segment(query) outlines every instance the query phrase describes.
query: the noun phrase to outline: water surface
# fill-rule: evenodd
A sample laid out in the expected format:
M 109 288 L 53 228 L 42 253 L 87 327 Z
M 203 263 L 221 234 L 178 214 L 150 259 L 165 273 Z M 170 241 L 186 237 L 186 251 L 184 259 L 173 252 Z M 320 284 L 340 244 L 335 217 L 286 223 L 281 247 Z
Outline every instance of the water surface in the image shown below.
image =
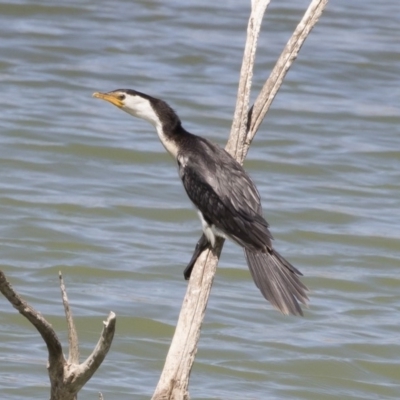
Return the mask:
M 108 357 L 80 396 L 95 399 L 100 390 L 106 399 L 150 399 L 163 365 L 186 288 L 182 273 L 200 233 L 200 225 L 177 177 L 176 168 L 164 150 L 151 126 L 90 97 L 93 92 L 130 87 L 165 99 L 176 109 L 188 130 L 225 145 L 232 120 L 249 8 L 248 2 L 107 1 L 8 1 L 0 1 L 1 58 L 0 213 L 1 266 L 18 292 L 47 317 L 66 344 L 66 328 L 58 288 L 58 270 L 64 274 L 85 358 L 96 344 L 104 320 L 110 309 L 117 314 L 117 332 Z M 304 282 L 311 288 L 311 303 L 303 318 L 287 318 L 277 313 L 262 298 L 252 281 L 240 249 L 232 244 L 225 245 L 208 308 L 190 386 L 193 399 L 328 399 L 398 400 L 400 396 L 400 292 L 399 265 L 400 187 L 399 48 L 400 6 L 397 0 L 337 1 L 332 1 L 304 46 L 253 143 L 245 165 L 259 189 L 277 249 L 305 274 Z M 2 398 L 13 400 L 48 398 L 49 389 L 45 346 L 37 332 L 5 300 L 0 298 L 0 385 Z M 306 7 L 307 1 L 283 1 L 270 4 L 259 43 L 253 100 Z

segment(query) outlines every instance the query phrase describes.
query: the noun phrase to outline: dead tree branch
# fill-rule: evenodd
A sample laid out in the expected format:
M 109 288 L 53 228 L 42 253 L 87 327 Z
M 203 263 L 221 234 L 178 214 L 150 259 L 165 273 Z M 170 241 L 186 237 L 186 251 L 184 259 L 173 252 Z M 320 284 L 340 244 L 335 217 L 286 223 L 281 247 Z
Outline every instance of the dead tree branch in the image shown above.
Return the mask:
M 270 0 L 253 0 L 251 13 L 247 31 L 247 38 L 239 83 L 238 96 L 231 132 L 226 149 L 238 162 L 242 163 L 246 155 L 251 142 L 268 110 L 288 70 L 295 59 L 305 39 L 316 23 L 326 5 L 329 0 L 312 0 L 302 20 L 291 37 L 257 99 L 254 106 L 249 109 L 249 101 L 257 41 L 262 19 Z M 184 400 L 189 399 L 188 387 L 190 374 L 197 348 L 201 327 L 219 258 L 225 240 L 219 240 L 214 249 L 203 251 L 196 261 L 187 289 L 176 329 L 161 377 L 151 400 Z
M 69 357 L 66 361 L 63 354 L 62 346 L 55 332 L 52 327 L 43 316 L 18 295 L 6 278 L 3 272 L 0 269 L 0 291 L 15 308 L 34 325 L 41 335 L 47 346 L 49 355 L 48 364 L 48 370 L 51 386 L 51 395 L 50 400 L 76 400 L 78 392 L 91 377 L 98 368 L 108 352 L 112 342 L 115 330 L 116 317 L 114 313 L 110 312 L 107 320 L 103 322 L 104 326 L 101 336 L 97 345 L 93 352 L 84 363 L 79 364 L 79 349 L 77 336 L 75 326 L 70 309 L 65 287 L 62 277 L 60 272 L 60 282 L 64 307 L 67 319 L 69 336 Z
M 238 89 L 237 99 L 229 141 L 226 146 L 226 150 L 235 158 L 239 157 L 242 158 L 244 138 L 245 138 L 247 130 L 248 115 L 250 96 L 255 58 L 259 34 L 263 17 L 270 0 L 257 0 L 252 2 L 252 8 L 247 29 L 247 36 L 242 64 Z
M 242 154 L 242 158 L 237 161 L 243 162 L 252 141 L 257 131 L 268 111 L 274 98 L 282 84 L 283 80 L 292 64 L 295 60 L 302 46 L 310 32 L 317 22 L 329 0 L 313 0 L 310 4 L 306 12 L 286 45 L 267 80 L 264 85 L 254 104 L 250 110 L 250 121 L 249 128 L 244 137 L 244 148 Z
M 61 272 L 59 272 L 60 286 L 62 299 L 65 313 L 68 326 L 69 352 L 68 362 L 74 364 L 79 363 L 79 359 L 80 355 L 79 352 L 79 344 L 78 337 L 76 329 L 71 310 L 70 311 L 69 303 L 66 290 Z
M 192 273 L 183 302 L 182 307 L 173 339 L 168 353 L 163 371 L 153 396 L 151 400 L 170 399 L 189 399 L 188 384 L 191 370 L 197 350 L 197 345 L 200 334 L 200 329 L 204 316 L 210 291 L 215 273 L 218 260 L 222 246 L 222 240 L 221 243 L 216 247 L 217 251 L 203 252 L 196 262 L 200 265 Z

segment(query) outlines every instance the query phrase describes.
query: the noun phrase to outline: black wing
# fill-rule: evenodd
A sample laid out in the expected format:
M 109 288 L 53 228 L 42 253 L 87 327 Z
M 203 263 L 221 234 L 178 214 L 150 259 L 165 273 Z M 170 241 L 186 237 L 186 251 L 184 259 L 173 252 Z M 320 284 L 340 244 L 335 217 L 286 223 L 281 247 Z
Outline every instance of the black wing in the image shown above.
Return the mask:
M 259 194 L 253 183 L 241 166 L 227 153 L 222 149 L 200 137 L 189 152 L 185 150 L 185 156 L 178 156 L 179 173 L 186 191 L 190 199 L 201 212 L 208 223 L 213 224 L 238 243 L 243 246 L 250 271 L 255 283 L 265 298 L 284 314 L 303 315 L 299 302 L 307 304 L 307 288 L 299 279 L 300 272 L 272 248 L 271 241 L 272 237 L 268 229 L 268 225 L 262 216 L 262 211 Z M 185 277 L 187 280 L 198 254 L 197 246 L 195 254 L 185 271 Z M 198 246 L 205 246 L 203 235 L 199 242 Z
M 185 156 L 178 156 L 179 173 L 186 191 L 190 199 L 201 212 L 208 224 L 215 226 L 235 241 L 244 247 L 254 250 L 265 250 L 271 247 L 272 236 L 268 229 L 268 224 L 262 216 L 260 198 L 255 186 L 240 164 L 235 161 L 226 151 L 202 138 L 198 138 L 193 148 L 185 152 Z

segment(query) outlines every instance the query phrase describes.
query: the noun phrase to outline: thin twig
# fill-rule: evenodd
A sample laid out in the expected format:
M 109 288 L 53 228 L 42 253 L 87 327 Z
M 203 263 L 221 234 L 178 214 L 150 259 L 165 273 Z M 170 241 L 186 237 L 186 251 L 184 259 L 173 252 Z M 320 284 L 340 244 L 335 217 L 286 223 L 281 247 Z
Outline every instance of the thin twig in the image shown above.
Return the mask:
M 76 329 L 71 310 L 70 310 L 68 297 L 64 283 L 61 271 L 59 271 L 60 286 L 63 304 L 65 312 L 68 328 L 69 352 L 68 363 L 73 364 L 79 364 L 79 359 L 80 355 L 79 352 L 79 344 L 78 337 Z
M 74 386 L 78 392 L 93 375 L 99 367 L 105 358 L 111 346 L 115 332 L 116 320 L 116 316 L 114 312 L 110 312 L 106 321 L 103 321 L 103 329 L 99 340 L 95 348 L 89 357 L 81 364 L 74 367 L 74 371 L 70 373 L 68 380 L 74 383 Z

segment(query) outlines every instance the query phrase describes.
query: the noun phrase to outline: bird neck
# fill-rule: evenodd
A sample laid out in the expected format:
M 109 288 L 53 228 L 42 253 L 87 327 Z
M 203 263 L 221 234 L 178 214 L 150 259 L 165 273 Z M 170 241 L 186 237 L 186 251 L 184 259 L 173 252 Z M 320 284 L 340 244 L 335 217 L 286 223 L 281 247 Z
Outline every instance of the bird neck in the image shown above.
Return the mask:
M 179 119 L 179 117 L 175 124 L 169 123 L 162 123 L 155 125 L 156 130 L 159 138 L 161 142 L 167 151 L 171 154 L 174 159 L 177 159 L 179 153 L 186 138 L 192 135 L 183 128 Z
M 154 126 L 161 142 L 167 151 L 176 159 L 178 158 L 178 154 L 188 141 L 194 136 L 188 132 L 182 127 L 180 119 L 173 109 L 164 101 L 147 95 L 141 94 L 141 96 L 134 97 L 135 103 L 123 110 L 138 118 L 144 119 Z
M 153 118 L 146 118 L 155 128 L 161 142 L 167 151 L 177 160 L 178 154 L 188 137 L 193 136 L 184 129 L 178 116 L 172 108 L 164 101 L 157 99 L 152 99 L 152 103 L 151 105 L 154 112 Z

